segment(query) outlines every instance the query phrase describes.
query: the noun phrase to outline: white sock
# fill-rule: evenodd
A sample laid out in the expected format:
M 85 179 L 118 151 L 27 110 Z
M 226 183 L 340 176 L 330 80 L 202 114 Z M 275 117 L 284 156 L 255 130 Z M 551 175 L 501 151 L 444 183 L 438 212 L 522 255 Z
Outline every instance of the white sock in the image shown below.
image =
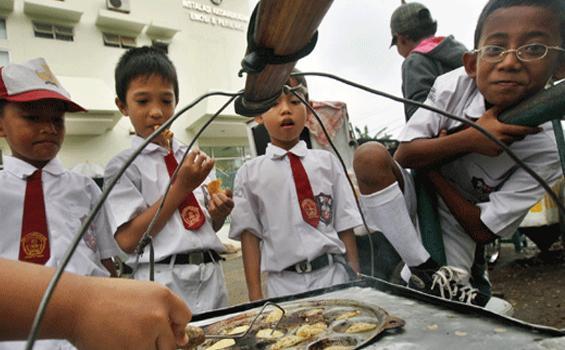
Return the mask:
M 384 189 L 369 195 L 360 195 L 360 203 L 368 225 L 371 230 L 377 230 L 382 232 L 396 250 L 404 262 L 411 267 L 419 265 L 425 262 L 430 256 L 422 244 L 408 212 L 403 194 L 397 182 L 395 182 Z

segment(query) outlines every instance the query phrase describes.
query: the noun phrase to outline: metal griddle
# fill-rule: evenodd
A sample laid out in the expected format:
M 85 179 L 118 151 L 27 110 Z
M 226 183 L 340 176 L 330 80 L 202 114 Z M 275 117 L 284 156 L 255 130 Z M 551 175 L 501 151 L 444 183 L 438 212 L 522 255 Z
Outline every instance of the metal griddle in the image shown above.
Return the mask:
M 494 313 L 479 307 L 444 300 L 378 279 L 363 275 L 357 281 L 295 295 L 270 299 L 271 302 L 282 303 L 299 300 L 346 299 L 375 305 L 406 321 L 406 325 L 401 329 L 383 332 L 365 347 L 368 349 L 434 349 L 509 349 L 513 350 L 522 349 L 530 350 L 565 349 L 565 329 L 560 329 L 532 324 Z M 266 301 L 259 301 L 216 310 L 193 316 L 193 325 L 204 326 L 214 322 L 232 317 L 239 313 L 255 309 L 259 310 Z

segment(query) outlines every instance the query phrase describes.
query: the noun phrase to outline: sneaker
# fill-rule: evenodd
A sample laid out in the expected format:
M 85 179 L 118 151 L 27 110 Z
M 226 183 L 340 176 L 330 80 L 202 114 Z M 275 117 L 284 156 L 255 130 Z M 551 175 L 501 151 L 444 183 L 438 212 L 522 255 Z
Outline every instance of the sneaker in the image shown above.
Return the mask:
M 460 281 L 468 275 L 467 272 L 461 269 L 449 266 L 443 266 L 435 270 L 415 268 L 410 269 L 412 273 L 408 284 L 409 288 L 440 297 L 445 299 L 480 306 L 484 306 L 488 301 L 488 297 L 469 285 L 461 284 Z

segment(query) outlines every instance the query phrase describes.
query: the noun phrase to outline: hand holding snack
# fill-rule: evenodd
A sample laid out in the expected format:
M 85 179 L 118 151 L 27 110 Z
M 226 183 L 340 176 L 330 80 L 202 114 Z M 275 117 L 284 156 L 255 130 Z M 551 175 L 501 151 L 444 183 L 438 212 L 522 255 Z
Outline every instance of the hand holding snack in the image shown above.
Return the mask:
M 210 182 L 207 186 L 208 192 L 210 196 L 208 206 L 208 211 L 210 215 L 214 221 L 223 221 L 231 212 L 234 206 L 232 191 L 229 189 L 221 189 L 221 180 L 217 179 Z
M 180 167 L 177 177 L 174 181 L 186 192 L 191 192 L 202 184 L 214 166 L 214 160 L 208 157 L 204 152 L 197 150 L 191 150 L 189 153 L 183 163 L 179 165 Z

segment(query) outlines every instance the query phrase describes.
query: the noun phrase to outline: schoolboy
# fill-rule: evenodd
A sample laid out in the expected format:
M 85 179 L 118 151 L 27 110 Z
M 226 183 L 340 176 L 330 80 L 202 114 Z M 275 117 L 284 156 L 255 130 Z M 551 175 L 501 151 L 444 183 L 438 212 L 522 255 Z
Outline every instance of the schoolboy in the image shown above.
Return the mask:
M 437 30 L 437 23 L 432 17 L 429 9 L 419 2 L 411 2 L 400 5 L 391 15 L 390 24 L 392 38 L 391 47 L 396 46 L 398 53 L 405 59 L 402 64 L 402 92 L 404 97 L 413 100 L 424 102 L 435 80 L 438 76 L 457 68 L 463 66 L 463 55 L 467 50 L 464 45 L 454 39 L 452 35 L 445 37 L 435 35 Z M 416 110 L 417 106 L 404 104 L 405 117 L 408 121 Z
M 100 196 L 100 190 L 92 179 L 66 170 L 56 157 L 64 140 L 65 132 L 64 113 L 69 112 L 81 112 L 85 110 L 73 101 L 52 73 L 44 59 L 38 58 L 21 64 L 8 64 L 0 69 L 0 136 L 5 138 L 11 150 L 11 156 L 3 156 L 3 169 L 0 173 L 0 223 L 3 229 L 0 241 L 0 257 L 54 267 L 58 266 L 71 242 Z M 115 271 L 110 257 L 121 254 L 111 234 L 107 209 L 105 205 L 78 246 L 65 271 L 86 275 L 106 276 Z M 70 347 L 68 343 L 61 341 L 40 341 L 37 348 Z M 0 349 L 14 349 L 24 347 L 22 342 L 0 342 Z
M 213 194 L 206 203 L 203 184 L 210 180 L 208 175 L 215 163 L 202 152 L 192 150 L 182 164 L 166 198 L 161 212 L 152 232 L 155 255 L 155 281 L 164 284 L 184 299 L 195 314 L 228 305 L 220 254 L 225 250 L 215 231 L 220 229 L 233 206 L 231 198 L 225 193 Z M 149 47 L 129 49 L 120 59 L 115 70 L 116 104 L 124 116 L 129 117 L 135 131 L 131 148 L 118 154 L 108 163 L 105 174 L 106 179 L 112 178 L 132 152 L 159 126 L 172 117 L 178 100 L 178 82 L 175 68 L 167 56 L 159 50 Z M 128 168 L 107 199 L 115 220 L 114 235 L 121 248 L 129 254 L 128 264 L 135 267 L 135 249 L 156 212 L 172 173 L 187 148 L 173 138 L 169 141 L 163 134 L 150 143 Z M 149 280 L 149 253 L 144 253 L 141 257 L 135 279 Z
M 506 237 L 514 232 L 529 209 L 544 193 L 543 188 L 494 144 L 473 128 L 450 134 L 446 131 L 459 127 L 460 123 L 424 109 L 418 109 L 399 137 L 401 144 L 395 157 L 400 165 L 415 169 L 431 169 L 429 177 L 439 195 L 439 213 L 448 264 L 457 267 L 439 267 L 429 256 L 418 239 L 418 234 L 411 220 L 415 214 L 413 186 L 409 175 L 375 144 L 360 148 L 353 162 L 362 195 L 361 202 L 370 225 L 386 226 L 388 238 L 398 251 L 412 275 L 409 281 L 411 287 L 447 298 L 485 306 L 488 299 L 467 286 L 461 288 L 467 281 L 457 268 L 469 271 L 473 258 L 475 243 L 488 242 L 497 237 Z M 482 11 L 475 33 L 475 50 L 464 56 L 464 67 L 439 77 L 429 95 L 426 103 L 476 122 L 494 134 L 496 138 L 509 145 L 512 150 L 547 182 L 551 183 L 561 176 L 555 141 L 550 123 L 534 128 L 503 124 L 497 120 L 495 115 L 543 89 L 552 76 L 563 72 L 564 6 L 560 0 L 491 0 Z M 409 277 L 406 269 L 403 277 Z
M 345 282 L 351 278 L 347 271 L 359 270 L 353 228 L 362 224 L 353 196 L 341 166 L 331 153 L 321 150 L 308 150 L 305 143 L 299 139 L 307 117 L 307 107 L 289 91 L 281 94 L 275 105 L 256 119 L 267 128 L 270 140 L 265 154 L 247 162 L 238 170 L 234 184 L 235 208 L 232 214 L 230 237 L 241 241 L 244 266 L 250 301 L 263 298 L 261 283 L 261 271 L 267 274 L 267 296 L 272 297 L 297 293 Z M 296 88 L 303 97 L 308 98 L 305 78 L 296 77 L 289 80 L 288 84 Z

